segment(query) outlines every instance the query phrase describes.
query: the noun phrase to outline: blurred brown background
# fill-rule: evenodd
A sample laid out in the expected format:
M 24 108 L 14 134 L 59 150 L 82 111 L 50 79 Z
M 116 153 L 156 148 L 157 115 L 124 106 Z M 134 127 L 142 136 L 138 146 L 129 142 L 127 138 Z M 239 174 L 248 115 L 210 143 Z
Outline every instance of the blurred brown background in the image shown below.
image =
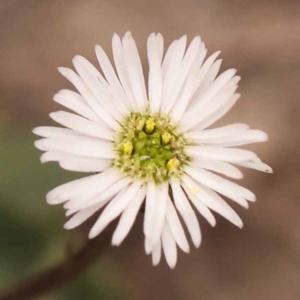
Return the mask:
M 263 174 L 253 171 L 246 171 L 243 183 L 257 194 L 258 201 L 247 211 L 232 204 L 244 221 L 244 230 L 239 230 L 218 216 L 218 225 L 213 229 L 201 219 L 203 242 L 200 249 L 195 249 L 188 256 L 180 252 L 178 264 L 175 270 L 169 270 L 164 261 L 154 269 L 149 258 L 144 254 L 141 218 L 133 231 L 120 248 L 109 248 L 105 255 L 85 273 L 69 285 L 48 295 L 37 298 L 42 300 L 53 299 L 107 299 L 134 300 L 138 299 L 189 300 L 300 300 L 300 158 L 299 154 L 300 140 L 300 0 L 282 1 L 277 0 L 227 1 L 223 0 L 153 1 L 42 0 L 0 0 L 0 89 L 1 93 L 0 130 L 0 288 L 3 289 L 63 259 L 66 240 L 74 243 L 83 236 L 79 231 L 67 232 L 62 229 L 64 219 L 62 207 L 49 207 L 44 200 L 45 193 L 56 185 L 77 176 L 64 171 L 53 165 L 41 166 L 38 159 L 40 153 L 31 145 L 35 138 L 31 133 L 31 128 L 43 124 L 52 124 L 46 114 L 61 108 L 51 100 L 53 95 L 61 88 L 71 87 L 56 71 L 57 66 L 70 66 L 73 55 L 81 54 L 96 64 L 94 45 L 99 43 L 111 54 L 111 37 L 114 32 L 121 34 L 130 29 L 137 42 L 146 72 L 146 38 L 152 32 L 162 32 L 166 44 L 186 33 L 189 39 L 200 34 L 210 53 L 222 49 L 223 68 L 236 67 L 242 78 L 239 90 L 243 96 L 233 110 L 223 119 L 221 123 L 238 122 L 249 123 L 251 127 L 262 129 L 270 134 L 270 143 L 247 147 L 257 152 L 261 158 L 274 168 L 274 175 Z

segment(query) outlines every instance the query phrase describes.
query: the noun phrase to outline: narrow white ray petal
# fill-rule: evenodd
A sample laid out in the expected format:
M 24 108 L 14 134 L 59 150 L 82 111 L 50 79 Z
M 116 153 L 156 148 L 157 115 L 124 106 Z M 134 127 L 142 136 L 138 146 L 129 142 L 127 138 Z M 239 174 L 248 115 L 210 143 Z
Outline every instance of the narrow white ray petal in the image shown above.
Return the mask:
M 268 136 L 265 132 L 258 130 L 247 130 L 245 132 L 230 136 L 231 137 L 216 139 L 214 142 L 218 144 L 218 146 L 225 147 L 233 147 L 238 146 L 255 143 L 268 141 Z
M 106 227 L 109 223 L 121 214 L 128 205 L 133 197 L 137 197 L 136 196 L 142 185 L 142 183 L 138 181 L 134 181 L 122 194 L 122 192 L 111 201 L 106 207 L 92 228 L 89 233 L 89 239 L 93 238 L 101 233 Z
M 162 234 L 162 245 L 164 252 L 165 257 L 168 264 L 171 269 L 172 269 L 176 266 L 177 258 L 177 250 L 176 243 L 171 231 L 167 222 L 165 222 L 163 227 Z
M 183 118 L 182 123 L 182 131 L 186 131 L 194 127 L 195 127 L 209 116 L 221 108 L 227 103 L 228 103 L 235 92 L 237 88 L 237 84 L 228 84 L 214 97 L 205 103 L 203 101 L 203 105 L 199 105 L 199 107 L 194 107 L 188 111 L 186 113 Z
M 238 189 L 236 186 L 240 187 L 239 186 L 229 181 L 210 172 L 200 168 L 199 169 L 195 169 L 188 167 L 186 170 L 187 174 L 194 178 L 195 180 L 223 195 L 229 198 L 243 207 L 247 209 L 249 206 L 248 202 L 246 201 L 244 196 L 241 195 L 241 193 L 238 193 Z M 251 199 L 253 199 L 253 195 L 255 194 L 251 195 Z M 251 201 L 255 201 L 255 199 Z M 197 178 L 194 177 L 197 176 Z
M 104 109 L 117 121 L 122 118 L 122 112 L 118 109 L 122 107 L 119 103 L 119 106 L 114 104 L 109 93 L 108 89 L 102 85 L 100 81 L 90 72 L 81 56 L 78 55 L 73 58 L 73 64 L 76 70 L 88 88 L 97 100 L 100 106 Z
M 201 44 L 201 40 L 199 36 L 197 36 L 192 40 L 180 65 L 179 64 L 178 73 L 173 75 L 176 76 L 175 83 L 175 85 L 169 96 L 170 98 L 167 103 L 165 112 L 169 113 L 175 104 L 181 89 L 186 80 L 193 63 L 194 63 L 197 54 Z
M 171 184 L 175 205 L 177 209 L 181 215 L 187 227 L 191 237 L 194 244 L 197 248 L 200 246 L 201 242 L 201 233 L 199 224 L 196 216 L 195 213 L 185 195 L 178 181 L 173 181 Z
M 107 126 L 116 130 L 119 128 L 119 125 L 108 112 L 104 109 L 102 107 L 94 97 L 89 89 L 82 80 L 73 70 L 66 68 L 59 67 L 58 69 L 60 73 L 74 85 L 94 112 L 95 112 Z
M 185 252 L 188 253 L 190 252 L 190 248 L 183 228 L 181 224 L 180 220 L 174 207 L 170 198 L 169 196 L 168 198 L 167 209 L 166 214 L 166 218 L 169 225 L 172 233 L 176 242 L 181 249 Z
M 152 228 L 151 241 L 152 239 L 152 245 L 156 244 L 160 238 L 166 213 L 167 202 L 168 196 L 168 183 L 164 183 L 159 186 L 156 187 L 155 211 L 155 214 L 153 219 Z
M 125 93 L 132 109 L 137 109 L 137 104 L 135 101 L 134 95 L 131 87 L 128 75 L 126 70 L 126 66 L 123 49 L 120 37 L 116 34 L 113 35 L 112 43 L 113 55 L 116 68 L 119 78 Z
M 234 94 L 224 105 L 217 110 L 213 112 L 204 119 L 199 123 L 197 125 L 196 129 L 199 130 L 199 131 L 208 127 L 224 116 L 235 104 L 240 97 L 240 94 Z
M 108 189 L 109 189 L 121 179 L 122 179 L 123 174 L 119 173 L 119 171 L 113 168 L 111 168 L 104 171 L 97 176 L 93 182 L 92 180 L 86 188 L 76 192 L 76 194 L 72 192 L 72 191 L 68 193 L 64 193 L 61 197 L 70 199 L 71 200 L 64 204 L 64 209 L 74 209 L 79 207 L 81 208 L 85 206 L 89 203 L 96 197 L 101 197 L 101 194 Z
M 162 59 L 163 51 L 160 50 L 163 48 L 163 39 L 160 33 L 156 36 L 154 32 L 149 36 L 147 44 L 147 48 L 149 67 L 149 76 L 148 80 L 149 94 L 150 107 L 152 112 L 158 112 L 160 107 L 162 94 L 162 85 L 163 81 L 162 76 Z
M 107 189 L 102 192 L 101 192 L 96 196 L 87 201 L 82 204 L 82 203 L 75 205 L 70 209 L 68 211 L 68 215 L 72 214 L 82 209 L 84 209 L 94 205 L 100 202 L 104 202 L 113 198 L 118 193 L 129 185 L 133 180 L 133 179 L 129 177 L 125 177 L 115 182 Z
M 112 245 L 114 245 L 119 246 L 128 234 L 133 225 L 134 222 L 141 206 L 145 198 L 146 192 L 146 188 L 142 187 L 123 212 L 117 227 L 115 231 L 114 232 L 112 239 Z
M 75 193 L 80 190 L 85 188 L 89 183 L 94 181 L 94 178 L 98 176 L 99 175 L 92 175 L 86 177 L 69 182 L 61 185 L 53 189 L 47 193 L 46 198 L 47 202 L 50 204 L 59 204 L 67 201 L 69 198 L 60 197 L 65 193 L 71 191 Z
M 109 89 L 109 85 L 107 81 L 106 80 L 95 66 L 88 60 L 85 57 L 81 56 L 80 57 L 81 61 L 85 64 L 85 66 L 93 76 L 97 78 L 103 86 L 107 89 Z
M 199 141 L 201 143 L 212 143 L 217 139 L 222 138 L 226 138 L 229 136 L 246 131 L 250 127 L 246 124 L 240 124 L 236 123 L 238 124 L 232 124 L 217 128 L 210 129 L 201 131 L 194 131 L 188 132 L 188 137 L 195 140 Z
M 193 93 L 188 106 L 190 108 L 196 104 L 197 104 L 198 100 L 199 100 L 197 97 L 197 91 L 199 87 L 201 87 L 202 82 L 204 81 L 210 69 L 214 62 L 221 52 L 222 51 L 217 51 L 207 58 L 203 65 L 202 66 L 198 74 L 197 73 L 197 78 L 196 82 L 194 86 Z M 206 52 L 205 50 L 205 54 L 206 56 Z
M 164 79 L 163 88 L 163 92 L 161 110 L 163 113 L 167 113 L 167 108 L 171 100 L 171 95 L 173 91 L 176 87 L 177 80 L 180 72 L 180 68 L 182 60 L 183 59 L 186 46 L 187 37 L 185 36 L 181 37 L 178 42 L 172 56 L 166 75 Z
M 192 195 L 201 201 L 205 205 L 212 210 L 216 212 L 241 229 L 243 227 L 243 223 L 239 216 L 236 213 L 218 194 L 198 183 L 197 183 L 188 176 L 184 175 L 182 179 L 185 185 L 185 188 L 188 188 L 188 193 Z
M 64 128 L 55 127 L 49 126 L 41 126 L 33 129 L 32 132 L 37 135 L 40 136 L 48 138 L 64 139 L 73 140 L 75 139 L 76 141 L 79 137 L 80 138 L 85 136 L 81 134 L 70 129 Z
M 94 214 L 103 207 L 107 204 L 108 200 L 105 202 L 97 203 L 97 204 L 82 210 L 77 213 L 73 216 L 65 223 L 64 228 L 68 230 L 72 229 L 82 224 L 83 223 Z
M 229 198 L 243 206 L 247 208 L 247 204 L 245 204 L 245 199 L 253 202 L 256 201 L 255 195 L 249 190 L 237 184 L 223 178 L 217 175 L 205 170 L 197 170 L 187 167 L 186 172 L 197 181 L 208 187 Z
M 256 157 L 256 154 L 248 150 L 231 148 L 223 148 L 215 146 L 190 146 L 186 147 L 186 153 L 192 157 L 206 158 L 224 161 L 228 162 L 232 162 L 247 161 L 252 159 Z
M 98 45 L 96 45 L 95 50 L 97 58 L 105 76 L 110 85 L 110 89 L 115 96 L 115 100 L 121 107 L 123 112 L 127 112 L 130 107 L 130 103 L 125 93 L 115 72 L 113 67 L 108 58 L 104 50 Z
M 145 82 L 140 57 L 135 43 L 132 37 L 130 32 L 127 32 L 123 38 L 122 42 L 123 46 L 125 62 L 128 75 L 132 90 L 135 97 L 135 100 L 139 109 L 146 107 L 147 103 L 147 97 L 146 93 Z
M 215 61 L 211 67 L 208 71 L 206 75 L 203 79 L 203 80 L 199 86 L 194 96 L 194 97 L 199 99 L 204 95 L 207 90 L 211 85 L 215 79 L 219 71 L 222 61 L 222 59 L 218 59 L 220 60 Z
M 59 164 L 63 169 L 72 171 L 83 172 L 101 172 L 107 169 L 111 166 L 111 161 L 109 160 L 105 160 L 89 158 L 66 158 L 68 159 L 63 159 L 59 160 Z
M 199 48 L 197 55 L 193 64 L 188 74 L 187 79 L 182 89 L 171 113 L 173 117 L 173 119 L 177 121 L 181 119 L 181 118 L 184 114 L 187 107 L 191 100 L 191 98 L 194 93 L 198 78 L 198 75 L 201 69 L 201 66 L 205 57 L 207 51 L 203 42 L 202 42 Z
M 153 233 L 153 229 L 152 224 L 153 226 L 153 220 L 155 216 L 155 205 L 157 196 L 155 183 L 153 181 L 149 181 L 147 184 L 146 203 L 145 208 L 145 212 L 144 223 L 143 228 L 145 236 L 149 237 L 150 238 Z
M 229 69 L 224 72 L 220 75 L 219 76 L 207 90 L 203 96 L 200 95 L 200 100 L 199 98 L 194 108 L 196 110 L 215 97 L 218 93 L 220 91 L 228 84 L 235 74 L 236 73 L 236 69 Z M 235 83 L 236 85 L 236 81 L 234 81 Z
M 243 175 L 241 171 L 237 168 L 228 163 L 216 160 L 209 159 L 205 158 L 193 158 L 193 165 L 197 168 L 203 168 L 207 170 L 213 171 L 224 175 L 235 179 L 239 179 L 243 178 Z
M 91 109 L 81 95 L 75 92 L 68 90 L 61 90 L 56 94 L 54 95 L 53 100 L 78 114 L 95 122 L 103 124 L 103 122 L 99 116 Z
M 206 205 L 201 202 L 198 198 L 194 196 L 194 194 L 188 187 L 185 183 L 182 183 L 182 186 L 187 194 L 189 199 L 193 204 L 201 215 L 210 223 L 210 225 L 214 227 L 216 225 L 216 221 L 215 218 Z M 195 193 L 198 192 L 200 192 L 200 188 L 199 187 L 199 191 L 195 191 Z
M 152 252 L 152 265 L 155 266 L 159 264 L 161 257 L 161 249 L 162 247 L 160 239 L 157 244 L 155 246 Z
M 75 155 L 94 158 L 107 159 L 111 159 L 115 157 L 115 155 L 110 144 L 103 142 L 81 138 L 77 140 L 62 140 L 51 138 L 46 138 L 39 140 L 34 143 L 37 148 L 44 151 L 57 151 L 70 154 Z
M 254 162 L 250 161 L 248 162 L 235 162 L 236 165 L 240 165 L 239 166 L 248 168 L 253 169 L 264 172 L 269 173 L 273 173 L 273 171 L 271 167 L 264 163 L 260 162 Z
M 152 240 L 146 236 L 145 237 L 144 244 L 145 252 L 147 255 L 151 254 L 152 250 L 153 250 L 153 247 Z
M 165 79 L 167 73 L 170 65 L 171 60 L 175 51 L 176 51 L 177 43 L 178 45 L 178 40 L 174 40 L 170 45 L 167 50 L 163 60 L 162 69 L 163 79 Z
M 50 117 L 55 121 L 60 124 L 81 133 L 86 135 L 111 141 L 114 141 L 113 132 L 106 127 L 94 122 L 81 117 L 74 114 L 62 111 L 57 111 L 59 112 L 54 112 L 50 113 Z

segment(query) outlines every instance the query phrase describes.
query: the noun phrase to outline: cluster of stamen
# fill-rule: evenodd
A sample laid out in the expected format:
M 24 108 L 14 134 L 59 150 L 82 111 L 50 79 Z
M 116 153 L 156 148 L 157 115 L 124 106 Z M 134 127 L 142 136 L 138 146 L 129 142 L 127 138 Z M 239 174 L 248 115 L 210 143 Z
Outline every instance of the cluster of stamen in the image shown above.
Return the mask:
M 176 126 L 172 125 L 169 117 L 159 114 L 152 114 L 147 111 L 143 113 L 131 113 L 124 121 L 122 125 L 122 129 L 118 135 L 115 144 L 116 157 L 113 162 L 113 165 L 130 176 L 142 179 L 146 181 L 153 180 L 157 183 L 170 180 L 173 177 L 178 177 L 183 173 L 183 168 L 189 161 L 189 157 L 185 154 L 184 149 L 188 143 L 182 134 L 176 133 Z

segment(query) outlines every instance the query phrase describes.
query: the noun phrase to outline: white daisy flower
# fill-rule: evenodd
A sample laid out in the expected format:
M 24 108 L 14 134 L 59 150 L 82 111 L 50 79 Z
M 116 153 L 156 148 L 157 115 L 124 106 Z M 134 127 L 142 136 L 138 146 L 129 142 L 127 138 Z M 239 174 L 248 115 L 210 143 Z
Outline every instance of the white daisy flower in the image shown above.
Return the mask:
M 194 38 L 187 48 L 187 37 L 183 36 L 171 44 L 164 55 L 163 35 L 153 33 L 148 37 L 147 46 L 149 68 L 148 89 L 146 88 L 142 65 L 135 42 L 129 32 L 121 39 L 116 33 L 113 37 L 112 46 L 115 69 L 101 47 L 96 45 L 96 53 L 103 75 L 85 58 L 77 56 L 72 60 L 77 73 L 67 68 L 59 68 L 59 72 L 71 82 L 78 91 L 60 90 L 53 99 L 75 113 L 60 111 L 49 114 L 52 119 L 66 128 L 50 127 L 37 127 L 32 132 L 45 138 L 35 141 L 35 147 L 46 152 L 41 157 L 42 162 L 57 161 L 62 168 L 73 171 L 88 172 L 95 174 L 59 186 L 47 194 L 47 203 L 52 204 L 64 204 L 67 216 L 72 216 L 63 227 L 70 229 L 78 226 L 104 208 L 89 233 L 89 238 L 93 238 L 100 234 L 113 219 L 121 217 L 112 238 L 112 245 L 120 245 L 131 229 L 138 213 L 144 205 L 144 216 L 145 252 L 152 255 L 153 266 L 158 264 L 163 250 L 168 265 L 174 269 L 177 259 L 177 246 L 185 252 L 190 252 L 190 247 L 180 217 L 184 223 L 195 247 L 200 247 L 201 233 L 195 209 L 213 226 L 217 223 L 211 211 L 216 212 L 240 228 L 244 225 L 241 219 L 222 197 L 227 197 L 248 209 L 248 201 L 255 202 L 255 196 L 251 191 L 216 174 L 220 174 L 237 180 L 244 176 L 236 166 L 246 167 L 269 173 L 273 170 L 261 161 L 253 152 L 233 147 L 267 140 L 267 134 L 259 130 L 251 130 L 247 124 L 233 124 L 213 129 L 206 129 L 230 110 L 240 96 L 236 92 L 240 78 L 234 69 L 230 69 L 217 76 L 221 63 L 218 51 L 205 59 L 207 51 L 199 36 Z

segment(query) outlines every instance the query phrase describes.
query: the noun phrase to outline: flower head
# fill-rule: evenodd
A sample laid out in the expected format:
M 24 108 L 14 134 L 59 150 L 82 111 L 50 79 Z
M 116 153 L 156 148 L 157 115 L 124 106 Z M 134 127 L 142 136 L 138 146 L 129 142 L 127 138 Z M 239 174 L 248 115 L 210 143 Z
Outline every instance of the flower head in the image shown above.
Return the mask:
M 240 78 L 232 68 L 217 76 L 222 60 L 216 60 L 219 52 L 214 53 L 205 60 L 206 48 L 200 37 L 195 37 L 186 49 L 187 40 L 186 36 L 174 41 L 163 56 L 163 37 L 159 34 L 150 34 L 147 44 L 149 67 L 148 90 L 146 87 L 141 62 L 136 45 L 130 33 L 126 33 L 122 39 L 115 33 L 112 43 L 115 70 L 101 46 L 96 46 L 96 54 L 104 77 L 91 63 L 81 56 L 77 56 L 72 60 L 77 73 L 67 68 L 59 68 L 60 73 L 70 81 L 78 91 L 60 90 L 53 99 L 75 113 L 61 111 L 49 114 L 53 120 L 67 128 L 49 127 L 34 128 L 34 133 L 45 138 L 35 142 L 35 146 L 45 152 L 41 157 L 41 162 L 56 161 L 66 170 L 94 173 L 89 176 L 59 186 L 46 195 L 49 204 L 64 204 L 67 216 L 72 216 L 65 225 L 65 229 L 73 229 L 104 208 L 89 233 L 89 237 L 93 238 L 102 232 L 113 219 L 121 216 L 112 238 L 112 245 L 119 245 L 128 234 L 141 207 L 145 201 L 144 225 L 145 252 L 151 254 L 154 266 L 159 263 L 162 248 L 170 268 L 175 266 L 177 259 L 177 246 L 187 253 L 190 249 L 179 215 L 185 224 L 194 245 L 199 248 L 201 241 L 201 232 L 195 209 L 213 226 L 217 223 L 211 211 L 218 213 L 238 227 L 243 227 L 242 220 L 221 196 L 227 197 L 248 209 L 248 201 L 255 201 L 255 196 L 251 191 L 216 174 L 238 179 L 242 178 L 242 173 L 236 166 L 246 167 L 266 172 L 272 172 L 271 168 L 265 164 L 252 152 L 234 147 L 267 140 L 267 135 L 263 131 L 249 129 L 246 124 L 233 124 L 213 129 L 206 129 L 229 111 L 239 98 L 236 91 Z

